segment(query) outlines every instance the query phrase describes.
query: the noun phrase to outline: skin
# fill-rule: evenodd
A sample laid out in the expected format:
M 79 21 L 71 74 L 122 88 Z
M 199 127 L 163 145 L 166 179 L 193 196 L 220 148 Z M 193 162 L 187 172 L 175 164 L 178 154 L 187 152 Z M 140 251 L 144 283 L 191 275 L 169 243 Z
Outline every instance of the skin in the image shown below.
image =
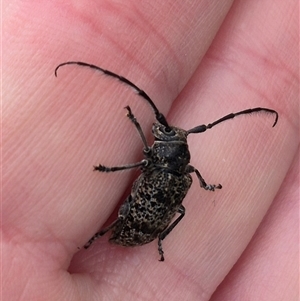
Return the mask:
M 299 166 L 298 42 L 297 1 L 266 0 L 262 1 L 154 1 L 142 4 L 138 1 L 117 2 L 105 1 L 84 1 L 65 4 L 55 1 L 3 1 L 3 115 L 2 264 L 2 300 L 253 300 L 298 300 L 298 230 Z M 123 107 L 129 104 L 150 141 L 150 130 L 154 117 L 148 105 L 128 88 L 114 80 L 82 67 L 67 66 L 59 70 L 58 78 L 54 78 L 54 67 L 67 60 L 78 60 L 95 64 L 124 76 L 146 91 L 171 124 L 188 129 L 200 124 L 211 122 L 229 113 L 259 106 L 275 109 L 279 114 L 278 125 L 272 129 L 273 115 L 257 114 L 228 121 L 202 134 L 190 135 L 191 164 L 200 170 L 207 183 L 222 184 L 223 190 L 208 192 L 200 188 L 195 175 L 193 185 L 183 203 L 186 208 L 186 216 L 163 242 L 165 263 L 158 262 L 157 241 L 134 249 L 109 244 L 107 236 L 100 238 L 87 251 L 81 248 L 95 232 L 112 221 L 119 206 L 129 192 L 136 174 L 134 170 L 108 174 L 92 173 L 92 166 L 101 163 L 108 166 L 137 162 L 141 159 L 142 144 Z

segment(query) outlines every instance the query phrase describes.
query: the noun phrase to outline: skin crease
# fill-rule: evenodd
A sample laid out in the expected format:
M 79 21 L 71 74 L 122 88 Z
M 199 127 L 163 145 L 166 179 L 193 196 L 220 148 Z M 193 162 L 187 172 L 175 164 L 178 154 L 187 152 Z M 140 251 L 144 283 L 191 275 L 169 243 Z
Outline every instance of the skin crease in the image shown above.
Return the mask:
M 77 1 L 65 3 L 50 1 L 3 1 L 3 133 L 2 252 L 2 300 L 235 300 L 298 300 L 298 235 L 299 161 L 298 48 L 297 1 L 153 1 L 146 3 L 131 1 Z M 80 249 L 96 231 L 115 217 L 110 217 L 129 192 L 136 173 L 129 171 L 108 174 L 92 173 L 92 166 L 100 163 L 110 166 L 136 162 L 141 159 L 142 144 L 123 107 L 129 105 L 151 142 L 150 130 L 154 117 L 148 105 L 124 85 L 86 68 L 67 66 L 59 70 L 58 78 L 53 77 L 56 65 L 69 60 L 78 60 L 95 64 L 124 76 L 146 91 L 171 124 L 187 129 L 213 121 L 229 113 L 258 106 L 276 109 L 279 114 L 278 124 L 272 129 L 274 118 L 268 114 L 255 114 L 238 118 L 219 125 L 203 134 L 192 135 L 188 138 L 191 154 L 191 164 L 200 170 L 207 183 L 223 185 L 223 189 L 215 192 L 203 191 L 193 174 L 193 185 L 183 203 L 186 209 L 186 216 L 163 242 L 165 263 L 158 262 L 157 241 L 141 247 L 125 248 L 107 243 L 109 235 L 98 239 L 88 250 Z

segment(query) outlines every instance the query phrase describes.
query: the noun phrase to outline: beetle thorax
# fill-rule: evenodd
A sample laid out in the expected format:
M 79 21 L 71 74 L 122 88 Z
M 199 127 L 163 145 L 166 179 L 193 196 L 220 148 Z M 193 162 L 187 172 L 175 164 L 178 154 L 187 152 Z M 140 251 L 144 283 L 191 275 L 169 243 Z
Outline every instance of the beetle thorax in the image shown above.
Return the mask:
M 163 125 L 159 123 L 154 123 L 152 129 L 153 134 L 155 138 L 154 144 L 151 148 L 151 161 L 154 167 L 165 168 L 172 172 L 181 174 L 185 172 L 186 168 L 190 161 L 190 155 L 187 142 L 187 137 L 188 133 L 184 130 L 176 127 L 171 127 L 167 128 Z

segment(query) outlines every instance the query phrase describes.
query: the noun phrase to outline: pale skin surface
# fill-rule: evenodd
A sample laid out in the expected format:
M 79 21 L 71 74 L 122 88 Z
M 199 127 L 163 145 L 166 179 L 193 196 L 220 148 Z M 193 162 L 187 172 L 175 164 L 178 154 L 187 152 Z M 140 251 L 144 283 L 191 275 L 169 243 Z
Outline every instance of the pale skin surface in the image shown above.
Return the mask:
M 3 163 L 2 246 L 3 300 L 266 300 L 298 300 L 298 199 L 299 195 L 298 70 L 298 41 L 297 1 L 194 1 L 151 1 L 148 5 L 133 1 L 114 3 L 110 1 L 75 1 L 62 5 L 60 1 L 4 1 L 3 8 Z M 273 115 L 256 114 L 226 122 L 203 134 L 191 135 L 189 142 L 192 157 L 191 164 L 198 168 L 208 183 L 224 185 L 222 190 L 207 192 L 200 188 L 195 175 L 192 187 L 183 203 L 186 208 L 186 216 L 164 241 L 165 263 L 158 262 L 157 242 L 136 248 L 125 248 L 109 244 L 107 236 L 102 237 L 87 250 L 78 250 L 107 220 L 127 194 L 136 175 L 133 170 L 109 174 L 92 173 L 92 166 L 101 163 L 109 166 L 137 162 L 141 159 L 142 145 L 134 127 L 125 116 L 124 106 L 129 105 L 149 138 L 153 114 L 145 102 L 122 84 L 87 69 L 71 66 L 59 70 L 58 78 L 54 77 L 54 67 L 67 60 L 79 60 L 92 63 L 125 76 L 147 92 L 171 123 L 186 129 L 215 120 L 229 113 L 259 106 L 275 109 L 279 114 L 279 124 L 272 129 Z

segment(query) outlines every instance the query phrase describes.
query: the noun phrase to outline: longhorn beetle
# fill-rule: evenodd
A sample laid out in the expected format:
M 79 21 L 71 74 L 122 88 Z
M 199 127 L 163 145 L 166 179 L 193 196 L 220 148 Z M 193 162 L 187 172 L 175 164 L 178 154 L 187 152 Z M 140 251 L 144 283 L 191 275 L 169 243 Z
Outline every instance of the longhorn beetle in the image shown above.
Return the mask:
M 148 145 L 145 136 L 139 123 L 133 114 L 130 107 L 126 105 L 127 116 L 136 128 L 144 145 L 143 154 L 145 159 L 136 163 L 113 167 L 107 167 L 103 165 L 94 166 L 94 171 L 105 172 L 112 172 L 140 167 L 141 173 L 133 184 L 130 194 L 120 208 L 118 212 L 118 217 L 112 224 L 98 232 L 84 245 L 86 249 L 98 238 L 110 230 L 113 230 L 109 242 L 125 246 L 138 246 L 151 242 L 158 237 L 158 250 L 160 257 L 160 261 L 164 261 L 164 252 L 162 246 L 162 242 L 181 220 L 185 214 L 185 209 L 182 203 L 192 183 L 191 173 L 195 173 L 202 188 L 211 191 L 222 188 L 221 184 L 207 184 L 197 169 L 190 164 L 190 155 L 187 142 L 188 134 L 202 133 L 220 123 L 238 116 L 259 112 L 275 114 L 274 128 L 278 120 L 278 114 L 275 110 L 259 107 L 229 114 L 207 125 L 200 125 L 188 130 L 183 129 L 169 125 L 165 117 L 157 108 L 149 96 L 142 90 L 129 80 L 119 75 L 91 64 L 75 61 L 68 61 L 57 66 L 55 70 L 55 77 L 59 68 L 66 65 L 79 65 L 99 71 L 122 82 L 135 90 L 137 94 L 146 100 L 154 112 L 157 121 L 152 125 L 152 131 L 154 138 L 153 146 Z M 180 214 L 173 222 L 176 213 Z

